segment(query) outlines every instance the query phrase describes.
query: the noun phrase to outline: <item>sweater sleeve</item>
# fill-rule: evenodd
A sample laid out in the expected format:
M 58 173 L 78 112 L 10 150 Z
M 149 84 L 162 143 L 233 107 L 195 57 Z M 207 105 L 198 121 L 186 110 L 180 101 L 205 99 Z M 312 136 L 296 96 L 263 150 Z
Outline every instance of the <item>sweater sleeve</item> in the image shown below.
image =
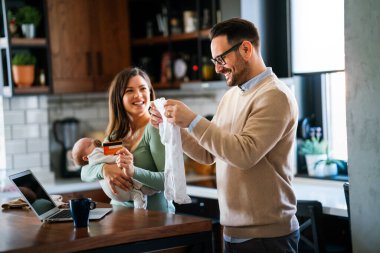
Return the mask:
M 187 130 L 183 129 L 181 129 L 181 134 L 182 146 L 184 153 L 192 159 L 200 163 L 205 164 L 211 164 L 215 162 L 215 158 L 211 153 L 201 146 L 198 142 Z
M 291 137 L 297 125 L 297 110 L 287 96 L 283 93 L 275 89 L 271 89 L 259 95 L 259 100 L 255 100 L 255 105 L 249 104 L 245 105 L 250 111 L 244 119 L 241 114 L 239 119 L 244 121 L 242 129 L 236 133 L 232 133 L 213 124 L 203 119 L 194 127 L 192 135 L 198 140 L 200 145 L 220 159 L 237 168 L 246 169 L 252 168 L 283 138 Z M 218 117 L 229 122 L 236 115 L 226 105 L 225 110 L 220 111 Z M 229 101 L 223 101 L 227 104 Z
M 94 181 L 103 179 L 103 167 L 105 163 L 98 163 L 100 164 L 86 165 L 81 168 L 81 180 L 87 182 L 92 182 Z
M 150 124 L 148 124 L 145 131 L 147 145 L 149 152 L 144 153 L 146 157 L 145 157 L 148 161 L 149 159 L 153 160 L 153 164 L 152 168 L 140 168 L 137 164 L 135 167 L 135 173 L 133 178 L 139 181 L 145 185 L 154 189 L 162 191 L 164 190 L 164 180 L 165 158 L 165 146 L 161 142 L 159 133 L 157 129 Z

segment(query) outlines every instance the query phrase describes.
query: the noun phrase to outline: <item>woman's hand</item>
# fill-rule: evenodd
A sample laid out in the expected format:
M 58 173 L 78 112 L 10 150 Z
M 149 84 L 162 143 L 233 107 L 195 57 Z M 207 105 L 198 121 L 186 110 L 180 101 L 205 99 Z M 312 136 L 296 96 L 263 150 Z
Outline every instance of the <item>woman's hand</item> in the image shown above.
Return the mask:
M 150 105 L 149 114 L 150 112 L 151 118 L 151 123 L 154 127 L 158 129 L 159 128 L 159 124 L 163 122 L 163 121 L 162 117 L 160 113 L 155 106 L 153 100 Z
M 117 191 L 115 187 L 117 186 L 122 189 L 126 191 L 128 191 L 132 190 L 133 186 L 133 184 L 131 178 L 126 175 L 117 165 L 118 164 L 105 164 L 103 167 L 103 176 L 107 183 L 108 183 L 109 187 L 113 193 L 117 195 Z
M 116 154 L 117 155 L 118 155 L 116 162 L 118 167 L 119 167 L 128 178 L 132 178 L 134 174 L 133 156 L 127 149 L 123 148 L 123 149 L 117 151 Z

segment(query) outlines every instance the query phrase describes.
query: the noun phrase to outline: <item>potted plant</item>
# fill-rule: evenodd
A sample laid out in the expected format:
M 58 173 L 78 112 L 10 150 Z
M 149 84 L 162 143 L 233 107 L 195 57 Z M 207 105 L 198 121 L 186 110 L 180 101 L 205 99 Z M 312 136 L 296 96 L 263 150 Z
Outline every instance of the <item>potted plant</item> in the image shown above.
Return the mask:
M 8 22 L 9 30 L 11 37 L 12 37 L 16 36 L 17 30 L 16 20 L 16 16 L 14 14 L 11 10 L 8 10 L 7 14 L 8 16 Z
M 327 154 L 327 142 L 324 140 L 320 139 L 320 137 L 312 136 L 311 138 L 304 141 L 301 145 L 299 149 L 299 153 L 306 156 L 305 157 L 307 166 L 308 174 L 311 176 L 316 176 L 316 163 L 320 161 L 326 161 L 328 157 Z
M 342 161 L 337 159 L 334 159 L 330 157 L 329 157 L 325 160 L 321 160 L 316 162 L 315 167 L 315 175 L 318 176 L 324 177 L 325 176 L 330 176 L 337 175 L 338 171 L 338 166 L 340 167 L 344 167 L 344 165 Z
M 25 6 L 18 9 L 16 15 L 16 20 L 17 24 L 21 25 L 21 29 L 24 36 L 24 37 L 29 38 L 34 38 L 35 36 L 36 27 L 37 27 L 41 20 L 41 15 L 39 11 L 35 8 L 30 6 Z
M 32 85 L 34 81 L 35 71 L 36 58 L 31 53 L 27 52 L 19 52 L 14 55 L 12 59 L 12 69 L 14 81 L 17 86 L 23 87 L 27 87 Z

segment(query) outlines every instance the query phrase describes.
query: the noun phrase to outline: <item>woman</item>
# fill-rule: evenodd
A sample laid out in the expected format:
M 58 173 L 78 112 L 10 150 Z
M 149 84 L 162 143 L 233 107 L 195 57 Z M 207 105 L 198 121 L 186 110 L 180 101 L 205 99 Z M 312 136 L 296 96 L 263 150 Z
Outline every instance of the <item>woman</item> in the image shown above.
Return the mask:
M 155 95 L 149 77 L 145 72 L 138 68 L 133 68 L 129 69 L 125 69 L 116 75 L 110 86 L 109 93 L 109 119 L 108 126 L 106 131 L 107 137 L 106 141 L 113 141 L 122 140 L 125 149 L 118 153 L 119 154 L 117 164 L 100 164 L 90 166 L 86 164 L 81 171 L 81 177 L 83 181 L 93 181 L 103 179 L 107 181 L 112 191 L 116 192 L 115 185 L 125 190 L 131 190 L 130 178 L 133 178 L 151 188 L 162 191 L 148 197 L 147 209 L 152 210 L 156 210 L 174 213 L 175 209 L 173 203 L 166 200 L 164 196 L 164 177 L 165 155 L 165 148 L 161 142 L 158 130 L 150 124 L 150 116 L 148 109 L 151 101 L 155 100 Z M 119 202 L 112 199 L 111 203 L 129 207 L 133 207 L 133 202 Z M 133 159 L 133 166 L 130 166 Z

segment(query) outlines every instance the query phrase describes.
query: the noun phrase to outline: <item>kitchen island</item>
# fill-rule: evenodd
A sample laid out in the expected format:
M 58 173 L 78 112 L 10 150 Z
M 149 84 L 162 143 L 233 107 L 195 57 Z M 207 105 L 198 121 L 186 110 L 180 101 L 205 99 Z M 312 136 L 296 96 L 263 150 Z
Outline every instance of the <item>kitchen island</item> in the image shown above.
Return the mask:
M 0 223 L 2 227 L 0 234 L 0 252 L 73 252 L 80 251 L 103 252 L 144 252 L 179 247 L 189 248 L 197 252 L 212 252 L 211 220 L 203 218 L 181 215 L 170 214 L 139 209 L 134 209 L 118 206 L 113 206 L 113 211 L 100 221 L 91 221 L 88 228 L 75 229 L 72 222 L 52 223 L 41 223 L 31 211 L 21 209 L 15 210 L 1 210 L 0 215 Z M 100 204 L 102 208 L 110 205 Z

